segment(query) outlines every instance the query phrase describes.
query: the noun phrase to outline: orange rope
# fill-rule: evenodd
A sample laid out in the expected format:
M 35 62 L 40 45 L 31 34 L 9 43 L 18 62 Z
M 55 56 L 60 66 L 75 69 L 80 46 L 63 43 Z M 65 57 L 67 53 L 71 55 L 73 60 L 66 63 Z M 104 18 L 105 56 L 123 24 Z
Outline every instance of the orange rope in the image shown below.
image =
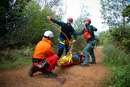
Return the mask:
M 71 41 L 69 40 L 65 33 L 60 30 L 50 19 L 47 20 L 49 20 L 51 24 L 54 24 L 52 25 L 62 33 L 64 34 L 67 39 L 68 42 L 70 47 L 70 45 Z M 58 15 L 48 16 L 52 18 L 60 16 L 60 13 L 55 1 L 56 0 L 53 0 L 57 9 L 58 13 Z
M 75 41 L 78 43 L 82 46 L 86 47 L 87 46 L 80 43 L 81 42 Z

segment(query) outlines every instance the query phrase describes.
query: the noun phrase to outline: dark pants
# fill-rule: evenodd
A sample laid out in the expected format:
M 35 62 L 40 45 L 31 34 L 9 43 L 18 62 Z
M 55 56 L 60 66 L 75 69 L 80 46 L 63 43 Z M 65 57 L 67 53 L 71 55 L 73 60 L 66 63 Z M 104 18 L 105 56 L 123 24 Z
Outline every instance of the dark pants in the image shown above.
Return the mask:
M 64 43 L 64 39 L 60 37 L 60 38 L 59 42 L 60 40 L 59 44 L 58 57 L 60 58 L 63 52 L 65 46 L 66 51 L 66 55 L 69 49 L 68 50 L 68 45 L 65 41 Z M 62 42 L 62 43 L 61 44 L 61 42 Z

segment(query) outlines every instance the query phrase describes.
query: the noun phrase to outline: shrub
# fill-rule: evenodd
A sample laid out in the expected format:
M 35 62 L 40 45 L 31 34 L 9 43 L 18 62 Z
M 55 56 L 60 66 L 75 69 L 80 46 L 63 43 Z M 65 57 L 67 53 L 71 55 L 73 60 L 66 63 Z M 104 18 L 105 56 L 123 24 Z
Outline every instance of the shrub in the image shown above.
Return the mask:
M 129 60 L 130 55 L 125 53 L 124 51 L 118 50 L 120 49 L 113 47 L 115 46 L 107 46 L 109 47 L 104 47 L 103 50 L 104 55 L 103 58 L 103 64 L 110 66 L 111 75 L 110 78 L 105 81 L 106 82 L 113 87 L 130 87 L 130 82 L 129 84 L 130 80 L 130 58 Z

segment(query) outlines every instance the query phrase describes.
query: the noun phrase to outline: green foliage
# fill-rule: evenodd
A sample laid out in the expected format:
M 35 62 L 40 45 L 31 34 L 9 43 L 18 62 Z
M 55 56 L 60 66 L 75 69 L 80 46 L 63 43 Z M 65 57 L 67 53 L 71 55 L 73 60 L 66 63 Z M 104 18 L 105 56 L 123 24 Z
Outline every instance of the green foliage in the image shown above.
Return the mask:
M 109 30 L 100 34 L 99 36 L 100 44 L 107 45 L 115 45 L 116 47 L 123 48 L 127 50 L 130 50 L 130 44 L 129 46 L 130 42 L 130 36 L 129 38 L 130 34 L 130 27 L 128 27 L 130 26 L 126 27 L 126 29 L 119 28 L 115 28 L 111 30 Z
M 123 25 L 123 21 L 120 21 L 121 19 L 122 14 L 121 13 L 123 10 L 125 6 L 124 1 L 126 4 L 126 1 L 124 0 L 100 0 L 101 4 L 101 8 L 100 12 L 101 12 L 102 19 L 104 19 L 104 22 L 103 23 L 109 26 L 110 30 L 111 29 L 114 27 L 119 27 L 123 26 L 122 23 Z
M 130 56 L 126 55 L 127 54 L 123 51 L 118 50 L 120 49 L 113 47 L 115 46 L 108 46 L 103 48 L 103 52 L 105 55 L 103 57 L 104 60 L 103 61 L 105 64 L 107 61 L 107 65 L 111 65 L 114 66 L 112 65 L 121 66 L 127 64 L 129 64 L 129 60 L 130 62 L 129 57 Z
M 4 31 L 6 32 L 1 32 L 5 34 L 0 34 L 0 36 L 2 36 L 6 34 L 11 34 L 13 31 L 14 33 L 15 27 L 16 29 L 19 24 L 20 20 L 19 19 L 21 16 L 22 11 L 25 6 L 26 6 L 27 2 L 26 0 L 16 0 L 16 2 L 13 1 L 15 0 L 2 0 L 4 1 L 0 2 L 0 15 L 1 13 L 0 17 L 1 21 L 0 19 L 1 28 L 0 26 L 1 29 L 0 30 Z
M 32 2 L 30 4 L 29 2 L 25 8 L 24 7 L 23 13 L 26 17 L 27 21 L 26 20 L 27 25 L 22 25 L 24 26 L 19 27 L 19 31 L 15 33 L 20 37 L 18 38 L 17 36 L 16 39 L 23 39 L 28 43 L 36 43 L 40 40 L 42 39 L 43 35 L 46 30 L 51 30 L 55 31 L 55 30 L 51 28 L 54 28 L 51 24 L 47 19 L 46 17 L 49 15 L 54 15 L 54 11 L 53 13 L 52 10 L 47 8 L 45 8 L 41 10 L 41 8 L 38 3 Z
M 113 36 L 112 36 L 110 31 L 108 29 L 106 32 L 100 33 L 99 38 L 101 46 L 102 45 L 108 45 L 113 43 L 114 41 L 114 40 Z
M 57 44 L 57 38 L 59 37 L 59 33 L 56 32 L 60 32 L 48 21 L 47 16 L 50 15 L 55 15 L 55 12 L 50 9 L 52 8 L 45 8 L 41 9 L 40 5 L 38 3 L 34 2 L 28 2 L 28 4 L 26 0 L 17 0 L 17 2 L 13 4 L 10 4 L 14 9 L 7 9 L 3 15 L 8 13 L 8 10 L 10 13 L 8 14 L 10 14 L 8 19 L 12 21 L 10 21 L 6 24 L 9 24 L 8 29 L 8 30 L 4 36 L 0 37 L 0 46 L 1 48 L 6 47 L 10 46 L 8 45 L 13 45 L 17 46 L 18 44 L 25 45 L 29 45 L 30 43 L 35 44 L 39 42 L 42 38 L 44 33 L 46 30 L 50 30 L 54 33 L 55 37 L 53 41 L 54 43 L 52 44 Z M 1 29 L 0 30 L 2 33 L 2 35 L 4 31 L 5 33 L 7 26 L 6 28 L 5 26 Z M 61 20 L 61 18 L 59 17 L 56 18 L 59 20 Z M 8 0 L 7 3 L 9 3 L 10 2 Z M 11 26 L 15 26 L 16 27 L 11 27 Z M 9 4 L 7 5 L 10 6 Z M 0 7 L 2 7 L 1 5 Z M 5 20 L 6 22 L 6 19 Z
M 130 58 L 129 60 L 130 55 L 125 53 L 124 51 L 121 51 L 113 46 L 107 46 L 109 47 L 104 47 L 103 50 L 104 55 L 103 58 L 103 64 L 110 66 L 111 75 L 110 78 L 104 81 L 106 86 L 107 85 L 114 87 L 129 87 L 130 85 L 129 81 L 130 83 Z
M 129 17 L 127 19 L 127 23 L 130 22 L 130 3 L 122 12 L 122 16 L 127 17 Z
M 130 14 L 130 4 L 122 11 L 122 15 L 125 16 L 129 16 Z
M 130 85 L 129 81 L 130 83 L 130 65 L 123 65 L 125 66 L 117 67 L 113 67 L 111 68 L 112 72 L 112 76 L 111 76 L 109 81 L 110 81 L 113 86 L 114 87 L 129 87 Z
M 130 49 L 130 44 L 129 46 L 130 42 L 130 36 L 129 38 L 130 34 L 130 27 L 126 27 L 126 29 L 124 30 L 121 28 L 117 28 L 112 30 L 112 33 L 111 33 L 115 40 L 115 41 L 119 41 L 121 43 L 122 47 L 126 49 Z
M 0 30 L 0 40 L 1 44 L 0 42 L 0 47 L 5 47 L 5 43 L 7 45 L 11 43 L 14 38 L 14 33 L 17 32 L 17 28 L 21 25 L 20 24 L 22 17 L 22 13 L 21 15 L 23 7 L 25 7 L 27 3 L 26 0 L 16 0 L 15 4 L 14 1 L 15 0 L 4 0 L 0 2 L 0 8 L 3 8 L 1 9 L 0 10 L 0 14 L 1 12 L 0 19 L 1 19 L 0 22 L 0 27 L 1 25 Z
M 4 27 L 2 26 L 5 26 L 6 22 L 6 11 L 10 10 L 9 9 L 9 0 L 3 0 L 1 1 L 0 2 L 0 27 L 1 25 L 0 30 L 0 37 L 6 34 L 7 33 L 7 29 Z
M 10 49 L 8 48 L 4 51 L 2 51 L 2 57 L 0 59 L 0 69 L 6 69 L 14 67 L 22 66 L 31 64 L 30 60 L 31 61 L 32 60 L 32 56 L 34 51 L 34 47 L 25 47 L 27 48 L 23 47 L 25 48 L 22 47 L 21 49 Z
M 103 82 L 106 87 L 110 86 L 115 87 L 129 87 L 130 85 L 129 83 L 130 79 L 130 57 L 129 59 L 130 55 L 129 53 L 130 47 L 130 36 L 129 38 L 130 34 L 130 28 L 129 26 L 124 29 L 120 28 L 115 28 L 111 30 L 109 30 L 100 34 L 99 37 L 100 40 L 102 44 L 106 45 L 103 49 L 104 56 L 103 57 L 103 64 L 110 66 L 111 75 L 109 79 L 107 79 L 104 81 Z M 118 48 L 123 48 L 123 51 L 121 51 L 122 49 L 119 50 Z M 117 47 L 114 47 L 115 46 Z

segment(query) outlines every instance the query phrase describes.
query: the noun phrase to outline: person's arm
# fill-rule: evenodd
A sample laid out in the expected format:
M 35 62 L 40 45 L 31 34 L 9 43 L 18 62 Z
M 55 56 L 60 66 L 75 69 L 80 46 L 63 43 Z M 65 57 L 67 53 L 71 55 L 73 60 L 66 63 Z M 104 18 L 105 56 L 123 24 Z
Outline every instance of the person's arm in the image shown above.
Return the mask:
M 97 31 L 97 28 L 96 28 L 93 26 L 92 25 L 93 31 Z
M 47 51 L 46 52 L 46 53 L 48 57 L 54 55 L 55 54 L 54 51 L 53 51 L 51 46 L 49 46 Z
M 51 21 L 59 25 L 60 26 L 62 26 L 66 23 L 58 21 L 52 18 L 50 18 Z
M 80 32 L 75 32 L 76 35 L 82 35 L 84 33 L 84 29 Z

